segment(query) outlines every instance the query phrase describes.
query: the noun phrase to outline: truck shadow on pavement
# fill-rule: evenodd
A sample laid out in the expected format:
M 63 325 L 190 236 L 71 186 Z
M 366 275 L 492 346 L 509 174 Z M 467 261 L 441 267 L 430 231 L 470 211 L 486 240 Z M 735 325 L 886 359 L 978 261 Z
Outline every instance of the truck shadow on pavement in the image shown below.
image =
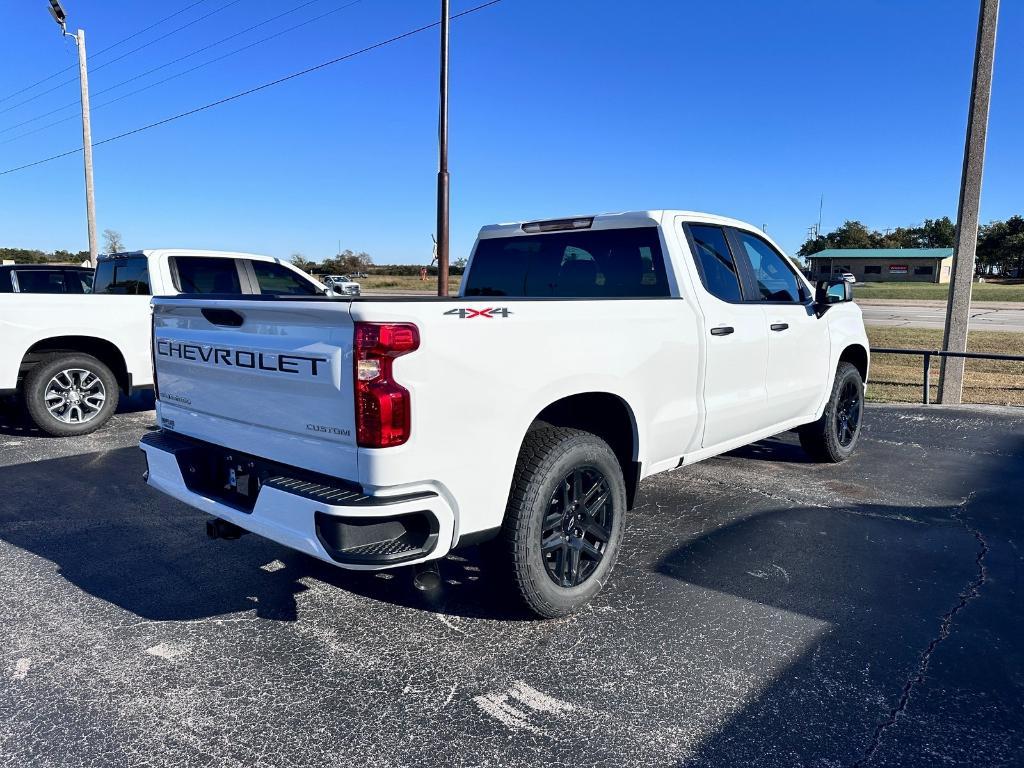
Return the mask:
M 903 490 L 908 506 L 938 487 L 963 489 L 963 502 L 919 507 L 838 500 L 828 507 L 780 506 L 776 500 L 755 502 L 737 518 L 666 553 L 654 569 L 712 598 L 723 609 L 719 622 L 724 635 L 749 649 L 736 655 L 740 664 L 750 664 L 736 710 L 684 765 L 901 765 L 934 766 L 937 753 L 950 765 L 1015 765 L 1023 745 L 1024 651 L 1014 639 L 1024 636 L 1024 621 L 1015 584 L 1024 562 L 1012 542 L 1023 534 L 1019 499 L 1024 497 L 1024 440 L 1001 455 L 965 459 L 955 454 L 931 458 L 929 468 L 907 461 L 915 477 Z
M 25 437 L 29 436 L 49 439 L 53 437 L 38 429 L 29 416 L 23 402 L 17 396 L 1 396 L 0 401 L 0 435 Z M 130 397 L 121 394 L 116 414 L 144 412 L 154 410 L 154 395 L 152 390 L 139 390 Z
M 788 441 L 775 437 L 729 451 L 727 455 L 738 458 L 752 459 L 789 464 L 811 464 L 815 463 L 801 447 L 798 442 Z
M 4 488 L 0 513 L 0 539 L 54 563 L 63 578 L 85 592 L 128 611 L 142 619 L 160 621 L 195 620 L 254 610 L 260 618 L 291 622 L 298 618 L 295 596 L 308 588 L 301 582 L 311 578 L 373 600 L 419 610 L 502 619 L 529 618 L 510 601 L 495 601 L 496 586 L 472 549 L 442 564 L 443 588 L 426 595 L 413 588 L 410 569 L 370 573 L 344 571 L 251 534 L 237 541 L 210 541 L 204 533 L 207 516 L 147 487 L 140 478 L 146 466 L 140 451 L 134 447 L 0 468 L 0 487 Z

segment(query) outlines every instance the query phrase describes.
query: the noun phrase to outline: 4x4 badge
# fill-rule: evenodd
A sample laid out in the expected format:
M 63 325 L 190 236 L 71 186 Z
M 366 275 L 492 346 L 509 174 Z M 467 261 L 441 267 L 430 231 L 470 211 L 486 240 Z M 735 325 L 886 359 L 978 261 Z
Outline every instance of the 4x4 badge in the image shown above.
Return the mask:
M 500 308 L 488 308 L 482 309 L 464 308 L 452 309 L 445 312 L 444 315 L 452 315 L 457 316 L 461 319 L 468 319 L 478 317 L 490 318 L 501 317 L 505 318 L 514 313 L 507 308 L 502 307 Z

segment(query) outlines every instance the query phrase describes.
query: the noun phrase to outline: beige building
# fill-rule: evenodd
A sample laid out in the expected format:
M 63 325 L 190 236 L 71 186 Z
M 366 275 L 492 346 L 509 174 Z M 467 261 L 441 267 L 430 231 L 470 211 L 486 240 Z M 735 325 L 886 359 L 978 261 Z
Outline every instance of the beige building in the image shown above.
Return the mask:
M 916 282 L 949 283 L 952 265 L 953 248 L 917 248 L 895 249 L 884 248 L 880 249 L 827 249 L 808 257 L 811 276 L 814 280 L 825 278 L 838 272 L 848 272 L 854 275 L 858 282 Z

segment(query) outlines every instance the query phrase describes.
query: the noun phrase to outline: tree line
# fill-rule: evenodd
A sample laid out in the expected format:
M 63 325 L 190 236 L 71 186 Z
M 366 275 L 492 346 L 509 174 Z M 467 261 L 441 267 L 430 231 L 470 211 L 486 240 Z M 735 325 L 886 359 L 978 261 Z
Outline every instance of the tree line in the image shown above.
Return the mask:
M 11 260 L 19 264 L 62 263 L 71 263 L 78 264 L 84 261 L 88 261 L 90 255 L 88 250 L 75 252 L 60 250 L 49 252 L 33 249 L 11 248 L 0 248 L 0 260 Z
M 870 229 L 860 221 L 849 220 L 827 234 L 812 235 L 800 247 L 798 255 L 805 258 L 826 249 L 833 248 L 950 248 L 954 246 L 955 226 L 948 216 L 937 219 L 925 219 L 921 226 L 901 227 L 883 232 Z M 976 267 L 978 274 L 1014 274 L 1024 277 L 1024 217 L 1016 215 L 1004 221 L 994 221 L 979 227 Z
M 295 266 L 309 273 L 323 275 L 339 274 L 346 275 L 357 273 L 392 276 L 419 276 L 421 270 L 426 266 L 429 275 L 437 275 L 437 265 L 409 264 L 375 265 L 371 256 L 364 251 L 356 252 L 347 249 L 333 257 L 326 258 L 318 262 L 308 259 L 301 253 L 293 253 L 290 260 Z M 452 262 L 449 270 L 451 274 L 462 274 L 467 260 L 463 258 Z

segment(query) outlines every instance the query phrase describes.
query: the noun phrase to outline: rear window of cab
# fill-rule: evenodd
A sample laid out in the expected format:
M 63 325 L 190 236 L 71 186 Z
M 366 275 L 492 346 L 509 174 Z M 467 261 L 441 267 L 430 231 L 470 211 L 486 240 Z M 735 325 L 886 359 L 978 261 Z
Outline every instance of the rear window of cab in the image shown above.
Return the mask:
M 147 258 L 143 255 L 130 257 L 119 257 L 100 260 L 95 271 L 93 293 L 100 294 L 133 295 L 150 295 L 150 282 Z
M 670 293 L 658 228 L 652 227 L 554 232 L 481 239 L 477 244 L 463 290 L 463 296 L 497 296 L 531 298 L 644 298 L 669 297 Z

